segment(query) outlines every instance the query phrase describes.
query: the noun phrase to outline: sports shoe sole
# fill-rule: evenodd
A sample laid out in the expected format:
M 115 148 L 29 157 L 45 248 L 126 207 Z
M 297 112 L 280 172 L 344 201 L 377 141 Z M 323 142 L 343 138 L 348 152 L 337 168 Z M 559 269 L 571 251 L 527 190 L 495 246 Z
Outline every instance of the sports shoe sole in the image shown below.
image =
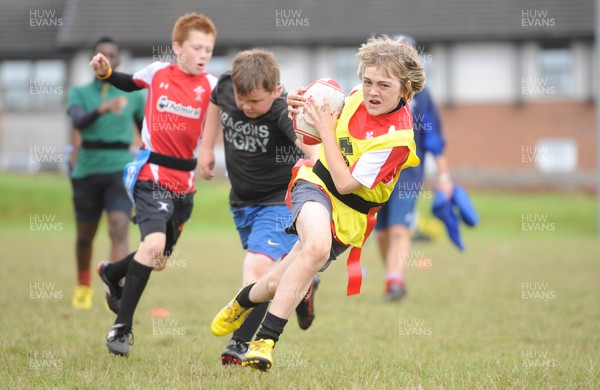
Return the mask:
M 123 357 L 127 357 L 129 356 L 129 352 L 124 352 L 118 351 L 111 349 L 111 347 L 107 345 L 107 348 L 109 352 L 110 353 L 114 356 Z
M 253 370 L 258 370 L 263 372 L 267 372 L 272 366 L 272 362 L 268 361 L 267 359 L 257 358 L 253 358 L 242 362 L 242 366 L 245 367 L 249 367 Z
M 241 366 L 242 364 L 242 360 L 235 356 L 229 354 L 223 353 L 221 356 L 221 361 L 222 365 L 230 365 Z
M 97 272 L 103 284 L 104 289 L 106 294 L 105 301 L 108 307 L 113 313 L 118 314 L 120 309 L 120 303 L 121 299 L 115 299 L 110 292 L 111 289 L 109 285 L 111 282 L 107 280 L 102 269 L 105 261 L 98 263 Z

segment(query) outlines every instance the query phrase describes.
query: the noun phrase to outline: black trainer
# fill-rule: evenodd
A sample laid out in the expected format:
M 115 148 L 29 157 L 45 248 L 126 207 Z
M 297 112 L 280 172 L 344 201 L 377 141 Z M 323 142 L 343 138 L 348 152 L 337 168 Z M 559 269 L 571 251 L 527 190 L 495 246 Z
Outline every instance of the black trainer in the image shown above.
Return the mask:
M 404 299 L 407 294 L 407 290 L 403 284 L 395 283 L 391 281 L 386 281 L 384 300 L 387 302 L 398 302 Z
M 115 283 L 110 281 L 107 277 L 105 273 L 106 267 L 110 265 L 110 261 L 103 261 L 99 263 L 97 270 L 98 274 L 102 281 L 106 292 L 106 301 L 109 308 L 117 315 L 121 306 L 121 302 L 122 294 L 123 289 L 120 283 Z
M 225 350 L 221 355 L 221 363 L 224 365 L 241 365 L 243 360 L 244 360 L 244 356 L 248 349 L 247 343 L 233 339 L 231 339 L 228 344 Z
M 117 324 L 112 326 L 108 333 L 107 338 L 107 346 L 110 353 L 117 356 L 128 356 L 129 352 L 129 346 L 133 344 L 133 334 L 130 326 L 123 324 Z
M 320 279 L 318 275 L 315 275 L 313 279 L 312 283 L 307 292 L 305 296 L 296 308 L 296 312 L 299 326 L 302 330 L 307 330 L 311 325 L 315 317 L 314 302 L 315 293 L 317 289 L 320 282 Z

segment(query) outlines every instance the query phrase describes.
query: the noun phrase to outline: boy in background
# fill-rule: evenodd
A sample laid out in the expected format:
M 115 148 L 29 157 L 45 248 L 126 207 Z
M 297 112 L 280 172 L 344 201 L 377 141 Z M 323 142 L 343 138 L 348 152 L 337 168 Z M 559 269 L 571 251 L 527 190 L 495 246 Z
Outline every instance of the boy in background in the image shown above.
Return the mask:
M 103 210 L 107 211 L 109 236 L 111 241 L 110 260 L 115 261 L 121 259 L 129 253 L 128 238 L 128 227 L 132 205 L 123 186 L 121 178 L 124 166 L 134 159 L 129 149 L 135 138 L 135 125 L 141 130 L 144 113 L 145 98 L 140 92 L 126 93 L 104 81 L 97 79 L 88 84 L 70 88 L 68 95 L 68 114 L 71 119 L 74 132 L 71 136 L 78 141 L 73 143 L 74 150 L 70 168 L 77 232 L 75 251 L 77 263 L 77 278 L 78 284 L 72 299 L 72 306 L 77 309 L 92 309 L 91 265 L 93 243 Z M 120 49 L 118 43 L 108 37 L 103 37 L 96 42 L 93 47 L 94 54 L 102 53 L 108 60 L 112 68 L 118 68 L 120 61 Z
M 384 291 L 384 300 L 390 302 L 402 300 L 406 294 L 404 271 L 410 256 L 411 240 L 411 228 L 414 224 L 417 216 L 415 212 L 416 202 L 423 184 L 424 170 L 424 163 L 403 171 L 388 201 L 377 214 L 376 229 L 379 249 L 386 271 Z M 437 178 L 435 187 L 451 198 L 453 186 L 449 173 L 448 164 L 443 152 L 445 144 L 441 128 L 441 123 L 437 110 L 426 86 L 422 91 L 416 94 L 409 104 L 413 114 L 416 154 L 424 162 L 425 152 L 430 152 L 434 157 L 437 169 Z M 411 36 L 401 35 L 395 38 L 403 44 L 416 48 L 416 42 Z
M 297 236 L 287 234 L 284 230 L 292 218 L 289 208 L 285 204 L 285 196 L 291 176 L 291 167 L 301 155 L 316 156 L 317 148 L 302 144 L 296 137 L 292 122 L 288 117 L 287 104 L 282 94 L 279 66 L 273 54 L 262 48 L 239 52 L 234 59 L 232 71 L 222 74 L 212 94 L 207 114 L 207 120 L 200 150 L 200 175 L 210 181 L 214 176 L 212 170 L 215 163 L 214 150 L 215 140 L 219 132 L 223 130 L 226 167 L 231 185 L 229 204 L 243 247 L 246 251 L 243 266 L 243 286 L 257 280 L 269 271 L 273 265 L 289 252 L 297 240 Z M 245 353 L 268 308 L 268 301 L 257 306 L 231 338 L 220 358 L 223 364 L 241 364 Z M 306 295 L 302 292 L 303 298 L 296 309 L 300 327 L 307 330 L 314 318 L 314 293 L 319 281 L 315 278 Z

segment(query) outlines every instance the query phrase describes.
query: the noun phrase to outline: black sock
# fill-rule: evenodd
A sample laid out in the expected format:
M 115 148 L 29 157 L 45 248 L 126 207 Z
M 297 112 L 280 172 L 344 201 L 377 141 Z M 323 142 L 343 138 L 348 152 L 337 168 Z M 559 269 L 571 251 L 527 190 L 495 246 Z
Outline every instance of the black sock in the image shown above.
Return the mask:
M 258 304 L 253 310 L 246 318 L 240 328 L 234 332 L 232 338 L 238 341 L 245 342 L 251 341 L 253 336 L 261 324 L 262 321 L 268 308 L 269 302 L 265 302 Z
M 256 283 L 255 282 L 246 286 L 240 291 L 236 297 L 236 301 L 243 307 L 246 308 L 250 308 L 258 306 L 261 303 L 255 303 L 251 301 L 250 302 L 249 295 L 250 291 L 252 288 Z
M 123 292 L 121 306 L 115 324 L 119 324 L 120 323 L 132 326 L 133 314 L 140 299 L 148 280 L 153 267 L 149 267 L 136 261 L 132 261 L 126 274 L 126 280 Z
M 270 339 L 276 342 L 279 340 L 279 336 L 281 335 L 288 320 L 280 318 L 268 312 L 262 324 L 261 328 L 257 334 L 255 340 L 264 339 Z
M 109 281 L 113 282 L 117 282 L 125 276 L 130 265 L 136 252 L 132 252 L 123 259 L 117 262 L 110 264 L 106 269 L 105 273 Z

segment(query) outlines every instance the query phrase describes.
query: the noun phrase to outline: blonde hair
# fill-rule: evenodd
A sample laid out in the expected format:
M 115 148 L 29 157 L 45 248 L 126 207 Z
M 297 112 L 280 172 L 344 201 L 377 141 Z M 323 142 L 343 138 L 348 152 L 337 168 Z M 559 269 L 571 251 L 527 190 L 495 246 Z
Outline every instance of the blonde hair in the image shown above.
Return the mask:
M 202 14 L 192 13 L 187 13 L 177 19 L 172 32 L 172 42 L 176 42 L 181 46 L 185 40 L 187 40 L 191 31 L 198 31 L 210 35 L 217 36 L 217 31 L 215 26 L 211 19 Z
M 232 80 L 235 91 L 239 96 L 247 96 L 261 88 L 270 93 L 276 91 L 279 84 L 280 72 L 278 64 L 272 52 L 261 48 L 242 51 L 236 55 L 233 61 L 232 76 Z
M 365 43 L 361 45 L 357 54 L 359 61 L 359 65 L 357 75 L 362 82 L 365 69 L 368 67 L 376 67 L 380 69 L 389 77 L 400 80 L 401 90 L 405 92 L 407 100 L 410 101 L 415 94 L 423 89 L 425 84 L 425 73 L 417 51 L 414 47 L 405 41 L 394 40 L 387 36 L 381 36 L 383 37 L 371 38 Z

